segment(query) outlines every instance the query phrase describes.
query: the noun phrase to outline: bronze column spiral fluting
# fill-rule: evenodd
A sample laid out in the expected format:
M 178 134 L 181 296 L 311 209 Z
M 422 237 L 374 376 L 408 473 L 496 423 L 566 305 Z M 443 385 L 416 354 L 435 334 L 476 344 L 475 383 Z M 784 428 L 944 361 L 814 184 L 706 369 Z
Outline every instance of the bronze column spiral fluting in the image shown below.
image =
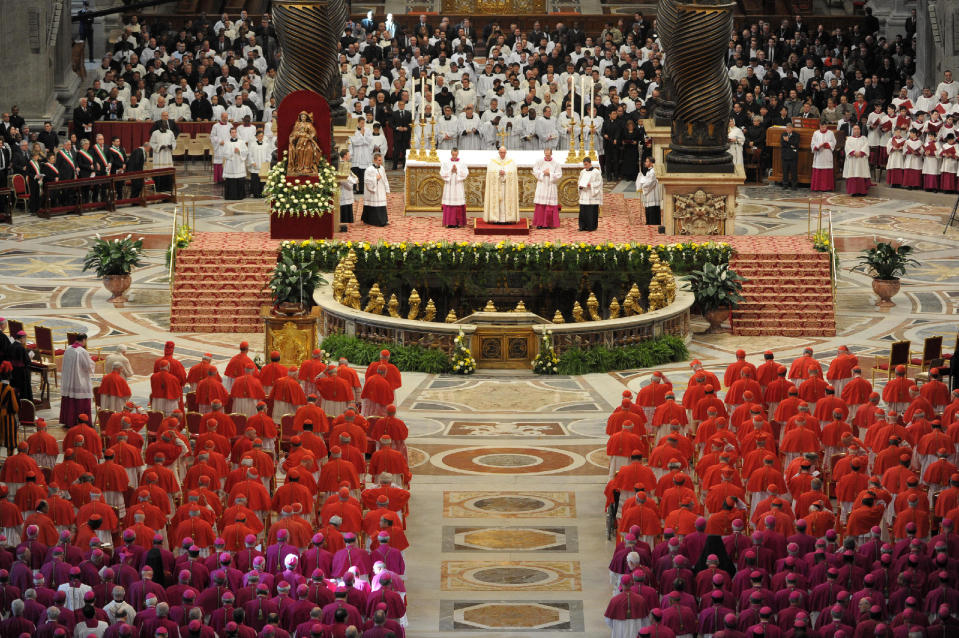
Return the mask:
M 732 99 L 725 58 L 732 27 L 732 3 L 700 1 L 702 2 L 676 4 L 677 19 L 666 54 L 675 90 L 675 107 L 673 112 L 670 151 L 667 157 L 667 170 L 678 172 L 734 172 L 731 155 L 727 152 L 728 140 L 727 128 Z
M 273 0 L 271 10 L 282 55 L 275 83 L 274 94 L 279 104 L 286 95 L 299 90 L 311 90 L 322 96 L 328 101 L 334 122 L 345 119 L 338 61 L 338 43 L 348 16 L 349 6 L 347 0 Z
M 665 55 L 663 62 L 663 84 L 661 88 L 660 98 L 655 107 L 653 115 L 656 126 L 671 126 L 672 117 L 675 104 L 674 89 L 669 65 L 670 63 L 669 55 Z M 673 0 L 659 0 L 657 8 L 657 17 L 656 22 L 657 32 L 663 52 L 669 51 L 672 46 L 672 38 L 678 16 L 677 11 L 677 3 Z

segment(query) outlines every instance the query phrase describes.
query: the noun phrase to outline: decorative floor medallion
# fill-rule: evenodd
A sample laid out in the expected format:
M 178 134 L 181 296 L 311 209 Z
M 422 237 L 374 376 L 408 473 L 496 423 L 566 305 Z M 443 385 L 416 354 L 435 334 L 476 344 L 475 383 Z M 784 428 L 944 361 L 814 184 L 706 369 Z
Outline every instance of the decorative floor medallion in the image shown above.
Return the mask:
M 571 492 L 448 491 L 443 494 L 444 510 L 444 517 L 450 518 L 576 518 L 575 494 Z
M 475 601 L 443 600 L 440 604 L 440 631 L 493 631 L 502 632 L 561 631 L 584 632 L 583 611 L 582 601 L 535 601 L 531 600 L 487 601 Z
M 581 591 L 581 574 L 579 561 L 443 561 L 441 571 L 441 590 L 446 591 Z
M 450 527 L 443 527 L 443 551 L 542 551 L 573 552 L 578 551 L 578 532 L 576 527 Z

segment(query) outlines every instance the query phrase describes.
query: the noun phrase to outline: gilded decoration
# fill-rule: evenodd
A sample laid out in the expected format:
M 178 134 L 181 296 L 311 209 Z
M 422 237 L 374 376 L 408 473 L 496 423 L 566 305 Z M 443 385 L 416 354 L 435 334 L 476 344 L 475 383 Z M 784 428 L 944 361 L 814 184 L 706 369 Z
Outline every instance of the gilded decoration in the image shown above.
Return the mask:
M 281 356 L 281 363 L 288 365 L 308 359 L 311 355 L 316 343 L 316 319 L 310 315 L 292 320 L 279 321 L 264 317 L 266 324 L 266 351 L 277 350 Z
M 459 13 L 481 15 L 524 14 L 543 13 L 547 12 L 546 0 L 443 0 L 443 13 Z
M 726 195 L 714 195 L 699 189 L 692 194 L 674 196 L 674 211 L 673 216 L 676 221 L 676 233 L 682 235 L 715 235 L 724 233 L 725 221 L 728 217 L 728 212 L 726 204 Z
M 312 114 L 302 110 L 298 115 L 297 121 L 294 125 L 289 140 L 289 150 L 287 172 L 287 177 L 300 176 L 316 176 L 319 171 L 320 160 L 322 156 L 322 152 L 316 139 L 316 131 L 312 121 Z
M 409 166 L 405 172 L 406 210 L 410 212 L 426 212 L 439 210 L 441 206 L 443 183 L 439 176 L 439 170 L 438 166 Z M 579 209 L 578 196 L 578 177 L 581 169 L 576 165 L 562 168 L 563 175 L 558 185 L 558 193 L 561 212 L 577 213 Z M 464 186 L 467 210 L 473 212 L 482 212 L 485 187 L 486 166 L 471 167 L 469 175 Z M 530 167 L 520 167 L 518 174 L 518 187 L 521 212 L 531 212 L 535 209 L 533 201 L 537 183 Z

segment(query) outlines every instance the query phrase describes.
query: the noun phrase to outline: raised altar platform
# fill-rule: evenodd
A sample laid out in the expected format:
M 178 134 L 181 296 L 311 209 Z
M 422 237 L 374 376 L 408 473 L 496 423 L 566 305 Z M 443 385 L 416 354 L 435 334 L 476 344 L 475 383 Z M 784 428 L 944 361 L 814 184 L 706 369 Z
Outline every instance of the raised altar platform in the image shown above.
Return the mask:
M 473 223 L 474 233 L 477 235 L 500 235 L 523 236 L 530 234 L 530 227 L 529 220 L 525 218 L 516 223 L 510 224 L 497 224 L 489 223 L 479 218 L 474 218 Z
M 440 163 L 449 160 L 451 151 L 437 150 L 440 162 L 429 162 L 417 160 L 407 160 L 405 174 L 406 212 L 434 212 L 440 210 L 444 182 L 439 177 Z M 470 170 L 465 185 L 468 212 L 482 212 L 484 199 L 486 167 L 497 152 L 492 150 L 460 150 L 459 158 Z M 510 150 L 507 155 L 518 164 L 518 179 L 520 211 L 532 213 L 536 183 L 531 168 L 536 161 L 543 158 L 543 150 L 531 151 Z M 568 151 L 556 150 L 553 154 L 554 159 L 562 165 L 563 176 L 558 185 L 558 190 L 561 212 L 578 213 L 578 178 L 583 166 L 579 163 L 571 164 L 565 163 Z

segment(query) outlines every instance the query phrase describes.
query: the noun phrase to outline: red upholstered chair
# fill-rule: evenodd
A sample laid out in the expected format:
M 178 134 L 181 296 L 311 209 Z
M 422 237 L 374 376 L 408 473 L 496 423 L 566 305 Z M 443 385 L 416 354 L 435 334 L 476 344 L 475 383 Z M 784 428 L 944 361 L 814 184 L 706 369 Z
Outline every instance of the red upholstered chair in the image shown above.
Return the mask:
M 27 427 L 36 428 L 35 404 L 31 401 L 26 399 L 20 399 L 18 417 L 21 425 L 25 430 Z
M 185 416 L 188 430 L 191 435 L 195 435 L 199 434 L 199 429 L 202 418 L 202 415 L 197 411 L 188 409 L 188 411 Z
M 14 174 L 12 179 L 14 199 L 14 209 L 17 204 L 23 202 L 25 212 L 26 211 L 29 198 L 29 190 L 27 181 L 22 174 Z
M 874 383 L 877 369 L 887 373 L 887 380 L 891 379 L 893 372 L 898 365 L 904 365 L 908 375 L 908 367 L 912 365 L 910 347 L 910 341 L 906 340 L 902 340 L 894 343 L 890 347 L 890 352 L 887 361 L 877 361 L 872 371 L 872 382 Z
M 195 391 L 191 391 L 186 394 L 186 408 L 188 412 L 198 412 L 198 403 Z
M 933 336 L 925 338 L 923 350 L 921 357 L 912 357 L 909 362 L 915 366 L 920 366 L 921 370 L 925 370 L 930 366 L 932 361 L 938 359 L 942 359 L 942 345 L 943 339 L 942 335 Z
M 55 347 L 51 329 L 43 326 L 34 326 L 36 347 L 35 351 L 40 358 L 40 361 L 43 362 L 44 357 L 49 358 L 54 378 L 54 382 L 58 387 L 57 369 L 58 371 L 58 358 L 63 356 L 64 349 Z

